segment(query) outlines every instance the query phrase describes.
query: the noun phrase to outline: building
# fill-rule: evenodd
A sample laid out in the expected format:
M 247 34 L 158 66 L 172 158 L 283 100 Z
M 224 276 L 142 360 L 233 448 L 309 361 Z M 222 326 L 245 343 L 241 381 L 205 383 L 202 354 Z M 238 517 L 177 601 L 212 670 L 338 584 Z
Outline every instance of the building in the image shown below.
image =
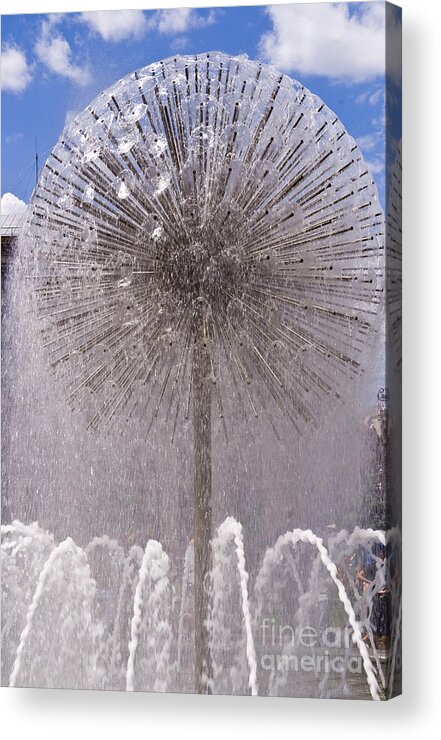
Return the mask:
M 21 212 L 1 214 L 1 284 L 3 290 L 4 282 L 20 232 L 26 217 L 26 211 Z

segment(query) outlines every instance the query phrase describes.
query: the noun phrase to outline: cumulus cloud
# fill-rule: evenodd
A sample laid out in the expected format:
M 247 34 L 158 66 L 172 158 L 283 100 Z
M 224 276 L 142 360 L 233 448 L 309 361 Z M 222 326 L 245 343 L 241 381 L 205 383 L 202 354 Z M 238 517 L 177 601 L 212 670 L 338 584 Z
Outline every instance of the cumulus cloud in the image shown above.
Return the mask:
M 380 103 L 384 101 L 385 90 L 384 86 L 373 88 L 374 89 L 369 88 L 359 95 L 358 95 L 356 99 L 356 103 L 361 104 L 367 103 L 372 106 L 375 106 Z
M 365 135 L 358 137 L 357 142 L 359 147 L 365 152 L 370 152 L 374 150 L 377 146 L 378 142 L 378 138 L 376 133 L 370 133 Z
M 373 176 L 381 174 L 385 170 L 384 160 L 381 156 L 373 159 L 364 159 L 365 163 L 368 168 Z
M 193 9 L 185 8 L 179 8 L 175 9 L 168 9 L 160 11 L 156 14 L 158 31 L 162 34 L 180 34 L 185 32 L 189 29 L 194 13 Z
M 131 38 L 140 38 L 150 31 L 155 31 L 162 35 L 179 36 L 184 34 L 191 30 L 208 26 L 216 22 L 217 18 L 216 12 L 212 10 L 202 13 L 190 8 L 169 9 L 159 10 L 147 17 L 142 10 L 110 11 L 94 11 L 81 13 L 79 17 L 80 21 L 87 24 L 93 31 L 101 36 L 104 40 L 116 42 Z
M 385 114 L 385 87 L 375 88 L 369 88 L 361 95 L 356 98 L 356 103 L 376 107 L 375 113 L 370 122 L 371 127 L 369 132 L 357 138 L 357 142 L 365 158 L 365 161 L 373 175 L 379 175 L 384 171 L 385 167 L 384 153 L 385 151 L 385 127 L 386 123 Z
M 272 23 L 272 29 L 263 35 L 260 42 L 260 51 L 267 60 L 287 72 L 295 72 L 306 75 L 322 75 L 332 79 L 350 82 L 360 82 L 368 80 L 385 73 L 385 6 L 381 3 L 371 3 L 361 4 L 355 9 L 348 3 L 302 4 L 269 7 L 267 11 Z
M 130 38 L 141 38 L 148 29 L 148 24 L 145 16 L 142 10 L 122 10 L 120 11 L 101 11 L 83 12 L 80 16 L 80 20 L 87 24 L 92 30 L 100 35 L 104 40 L 109 41 L 118 42 Z
M 12 193 L 8 192 L 1 196 L 1 205 L 0 207 L 2 215 L 22 215 L 26 212 L 27 206 L 25 202 L 21 200 L 16 196 Z
M 153 22 L 159 33 L 166 35 L 176 35 L 183 34 L 193 29 L 205 27 L 211 25 L 216 22 L 216 14 L 213 10 L 204 15 L 190 8 L 178 8 L 176 9 L 168 9 L 159 11 L 155 14 Z
M 5 137 L 5 142 L 8 144 L 13 144 L 19 141 L 24 138 L 24 136 L 22 132 L 16 132 L 15 134 L 9 135 Z
M 28 63 L 24 52 L 20 48 L 10 45 L 2 48 L 1 61 L 1 85 L 3 90 L 15 93 L 19 93 L 24 91 L 31 81 L 32 77 L 32 72 L 31 67 Z
M 189 36 L 183 35 L 177 35 L 173 40 L 171 45 L 171 49 L 175 52 L 179 52 L 191 47 L 191 40 Z
M 35 52 L 40 62 L 42 63 L 52 72 L 66 78 L 79 85 L 86 85 L 90 80 L 90 72 L 84 67 L 74 64 L 72 60 L 72 51 L 69 43 L 66 38 L 55 28 L 60 18 L 55 15 L 42 23 L 41 34 L 35 46 Z

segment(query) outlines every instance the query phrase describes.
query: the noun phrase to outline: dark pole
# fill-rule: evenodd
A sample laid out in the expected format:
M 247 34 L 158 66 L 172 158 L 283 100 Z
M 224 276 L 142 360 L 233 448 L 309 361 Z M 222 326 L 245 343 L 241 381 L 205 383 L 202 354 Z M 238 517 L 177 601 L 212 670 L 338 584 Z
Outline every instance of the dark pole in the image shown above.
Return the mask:
M 36 187 L 38 183 L 39 165 L 38 155 L 37 144 L 37 140 L 35 137 L 35 183 Z
M 208 577 L 211 571 L 211 534 L 212 520 L 211 497 L 211 412 L 212 392 L 210 374 L 210 359 L 207 336 L 202 316 L 196 317 L 194 337 L 194 354 L 192 366 L 194 446 L 194 582 L 195 632 L 195 692 L 200 693 L 210 693 L 206 680 L 212 677 L 212 670 L 207 623 L 209 611 Z

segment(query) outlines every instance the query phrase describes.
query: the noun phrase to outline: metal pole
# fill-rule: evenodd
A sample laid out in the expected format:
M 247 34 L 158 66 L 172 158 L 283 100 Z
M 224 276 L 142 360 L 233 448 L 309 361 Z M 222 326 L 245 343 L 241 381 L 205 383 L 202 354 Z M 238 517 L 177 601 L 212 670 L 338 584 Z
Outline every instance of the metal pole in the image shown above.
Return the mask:
M 195 693 L 211 693 L 207 682 L 212 676 L 212 670 L 207 623 L 209 612 L 208 580 L 212 565 L 211 546 L 212 513 L 211 502 L 211 414 L 212 392 L 210 376 L 210 356 L 202 317 L 196 317 L 194 355 L 192 367 L 194 439 L 194 563 L 195 651 Z
M 35 183 L 36 187 L 38 183 L 39 165 L 38 153 L 37 144 L 37 138 L 35 138 Z

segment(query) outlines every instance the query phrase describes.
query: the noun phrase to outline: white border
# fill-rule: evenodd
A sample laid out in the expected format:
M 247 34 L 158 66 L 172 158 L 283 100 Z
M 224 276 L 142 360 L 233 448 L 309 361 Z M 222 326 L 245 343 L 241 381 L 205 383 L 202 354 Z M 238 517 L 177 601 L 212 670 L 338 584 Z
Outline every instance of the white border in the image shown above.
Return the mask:
M 404 13 L 404 194 L 405 276 L 404 311 L 404 410 L 405 552 L 404 659 L 405 695 L 387 704 L 281 699 L 213 697 L 9 689 L 0 689 L 1 735 L 15 740 L 26 737 L 36 740 L 40 738 L 130 740 L 141 737 L 162 740 L 172 737 L 182 740 L 200 738 L 229 740 L 291 737 L 331 740 L 349 738 L 435 738 L 439 730 L 440 614 L 441 559 L 438 544 L 441 523 L 439 474 L 440 378 L 440 337 L 439 306 L 441 297 L 440 180 L 439 68 L 441 3 L 430 0 L 400 0 Z M 45 12 L 92 9 L 117 9 L 125 6 L 121 1 L 2 0 L 2 13 Z M 230 2 L 130 1 L 129 8 L 234 5 Z M 242 4 L 265 4 L 243 0 Z

